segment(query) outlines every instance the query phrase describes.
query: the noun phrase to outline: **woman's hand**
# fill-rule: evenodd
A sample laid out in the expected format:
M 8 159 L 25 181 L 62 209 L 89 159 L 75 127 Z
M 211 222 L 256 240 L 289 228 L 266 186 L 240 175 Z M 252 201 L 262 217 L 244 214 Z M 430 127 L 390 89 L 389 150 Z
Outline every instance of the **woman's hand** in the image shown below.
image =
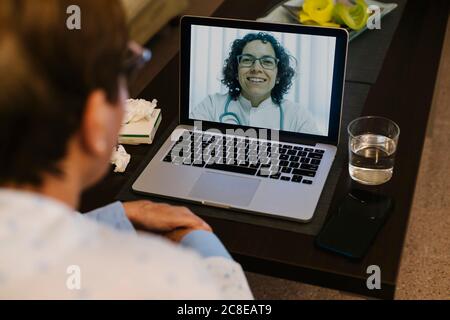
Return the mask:
M 149 231 L 164 235 L 173 241 L 178 242 L 188 233 L 195 230 L 203 230 L 212 232 L 211 228 L 208 224 L 185 207 L 173 206 L 165 204 L 154 203 L 150 201 L 135 201 L 131 202 L 123 203 L 127 217 L 130 221 L 137 229 Z

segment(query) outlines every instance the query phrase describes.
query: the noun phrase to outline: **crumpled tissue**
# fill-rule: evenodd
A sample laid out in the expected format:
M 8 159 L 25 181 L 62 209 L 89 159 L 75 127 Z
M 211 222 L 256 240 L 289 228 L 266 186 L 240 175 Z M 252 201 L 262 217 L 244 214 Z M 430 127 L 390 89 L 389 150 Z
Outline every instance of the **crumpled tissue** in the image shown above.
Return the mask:
M 152 116 L 154 110 L 157 106 L 158 101 L 155 98 L 152 102 L 142 99 L 127 99 L 125 109 L 125 114 L 123 124 L 133 123 L 138 122 L 144 119 L 147 120 L 151 120 Z
M 118 148 L 114 148 L 113 153 L 111 159 L 111 164 L 115 165 L 116 166 L 114 172 L 119 173 L 124 173 L 131 159 L 131 155 L 127 153 L 123 146 L 121 145 L 120 145 L 116 147 Z

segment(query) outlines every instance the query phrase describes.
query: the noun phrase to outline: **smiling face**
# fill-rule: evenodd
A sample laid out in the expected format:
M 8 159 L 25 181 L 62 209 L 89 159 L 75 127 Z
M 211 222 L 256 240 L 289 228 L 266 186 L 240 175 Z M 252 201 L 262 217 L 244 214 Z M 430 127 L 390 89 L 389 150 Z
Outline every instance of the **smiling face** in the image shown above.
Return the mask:
M 276 66 L 273 70 L 269 70 L 262 67 L 260 61 L 255 61 L 255 63 L 250 67 L 239 66 L 238 71 L 238 76 L 242 91 L 242 95 L 246 98 L 251 101 L 253 106 L 256 107 L 263 101 L 270 97 L 272 89 L 273 89 L 276 83 L 277 79 L 278 68 Z M 255 40 L 248 43 L 244 48 L 242 54 L 250 54 L 257 58 L 260 58 L 264 56 L 270 56 L 276 58 L 275 51 L 270 43 L 264 43 L 260 40 Z

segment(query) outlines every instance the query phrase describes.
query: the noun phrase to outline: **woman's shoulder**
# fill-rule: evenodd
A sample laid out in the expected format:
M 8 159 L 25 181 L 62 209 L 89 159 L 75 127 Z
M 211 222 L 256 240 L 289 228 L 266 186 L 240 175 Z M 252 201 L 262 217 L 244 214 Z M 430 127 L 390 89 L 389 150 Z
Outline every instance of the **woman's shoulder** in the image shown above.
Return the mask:
M 289 100 L 283 100 L 282 105 L 285 110 L 293 112 L 302 118 L 311 116 L 310 111 L 304 106 L 297 102 Z
M 221 101 L 219 102 L 225 101 L 227 100 L 229 96 L 228 93 L 216 93 L 211 95 L 210 94 L 211 99 L 213 99 L 215 101 Z
M 296 102 L 290 100 L 284 99 L 283 101 L 282 99 L 281 105 L 285 110 L 298 112 L 298 110 L 302 108 L 300 104 Z
M 290 125 L 294 127 L 293 131 L 299 131 L 311 133 L 318 133 L 317 125 L 315 120 L 313 116 L 309 110 L 300 104 L 289 100 L 283 100 L 283 110 L 288 119 L 292 120 L 291 121 Z
M 227 98 L 228 98 L 228 94 L 216 93 L 206 96 L 202 101 L 201 104 L 215 105 L 226 102 Z

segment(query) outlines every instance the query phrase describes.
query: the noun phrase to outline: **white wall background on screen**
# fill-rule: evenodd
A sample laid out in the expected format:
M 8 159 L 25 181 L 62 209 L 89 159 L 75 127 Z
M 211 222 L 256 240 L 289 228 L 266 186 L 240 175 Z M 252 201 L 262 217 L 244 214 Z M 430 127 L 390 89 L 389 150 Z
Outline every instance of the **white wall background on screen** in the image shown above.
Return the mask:
M 285 99 L 293 101 L 310 111 L 315 119 L 320 131 L 327 135 L 330 112 L 332 81 L 334 64 L 335 38 L 320 36 L 300 35 L 285 33 L 270 32 L 297 61 L 296 70 L 297 74 L 289 91 L 285 96 Z M 217 93 L 227 93 L 227 88 L 221 84 L 223 64 L 228 55 L 233 41 L 238 38 L 243 38 L 247 33 L 258 32 L 253 30 L 225 28 L 202 26 L 193 26 L 191 42 L 190 107 L 197 106 L 206 96 Z

